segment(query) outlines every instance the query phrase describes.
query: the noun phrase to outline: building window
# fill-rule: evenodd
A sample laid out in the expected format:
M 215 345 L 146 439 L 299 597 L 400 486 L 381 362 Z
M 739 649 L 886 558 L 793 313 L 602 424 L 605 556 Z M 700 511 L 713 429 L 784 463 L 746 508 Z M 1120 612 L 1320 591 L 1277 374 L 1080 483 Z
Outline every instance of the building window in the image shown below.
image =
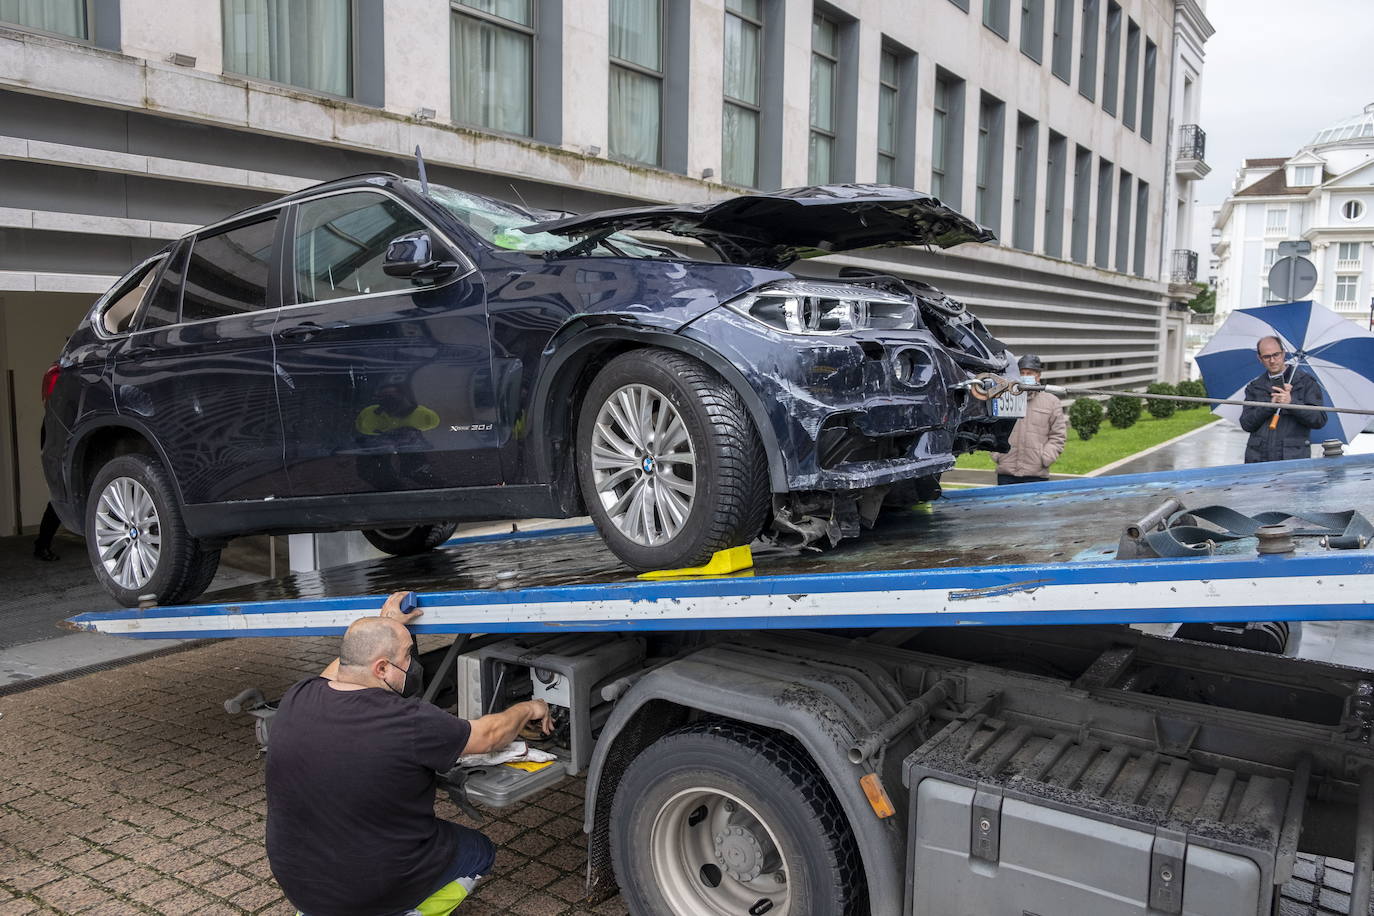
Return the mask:
M 1131 130 L 1135 130 L 1140 75 L 1139 71 L 1141 31 L 1134 21 L 1128 19 L 1126 47 L 1126 61 L 1124 79 L 1124 98 L 1122 112 L 1122 121 L 1124 126 Z
M 969 4 L 968 0 L 951 0 L 951 2 L 965 12 L 968 12 L 969 8 Z
M 1055 4 L 1053 25 L 1051 73 L 1067 84 L 1071 82 L 1073 29 L 1074 21 L 1074 10 L 1078 0 L 1054 0 Z
M 223 0 L 224 67 L 227 72 L 343 97 L 352 96 L 353 62 L 353 0 Z
M 727 183 L 750 187 L 758 187 L 758 162 L 760 127 L 762 42 L 762 0 L 727 0 L 725 18 L 724 79 L 724 100 L 722 134 L 722 179 Z
M 1336 276 L 1335 297 L 1337 306 L 1348 306 L 1356 303 L 1359 274 L 1341 275 Z
M 1018 113 L 1014 170 L 1012 242 L 1014 247 L 1027 251 L 1034 250 L 1036 202 L 1036 175 L 1038 160 L 1038 121 Z
M 1022 53 L 1038 63 L 1042 61 L 1044 40 L 1044 10 L 1046 0 L 1021 0 L 1021 26 L 1020 43 Z
M 1364 214 L 1364 206 L 1363 202 L 1356 200 L 1351 200 L 1342 204 L 1340 212 L 1345 220 L 1352 221 L 1356 221 L 1361 219 Z
M 894 185 L 896 173 L 899 99 L 900 90 L 898 82 L 898 57 L 893 51 L 883 50 L 880 57 L 877 154 L 877 182 Z
M 1361 266 L 1361 254 L 1362 244 L 1358 242 L 1339 242 L 1337 252 L 1337 270 L 1359 270 Z
M 1010 18 L 1010 0 L 983 0 L 983 24 L 1004 39 L 1009 38 Z
M 1316 175 L 1317 167 L 1314 165 L 1295 166 L 1293 173 L 1294 177 L 1293 185 L 1296 187 L 1310 187 L 1316 184 Z
M 1115 250 L 1115 270 L 1124 274 L 1130 270 L 1130 238 L 1132 223 L 1133 178 L 1130 172 L 1123 169 L 1119 173 L 1117 205 L 1117 234 Z
M 87 41 L 91 37 L 88 17 L 87 0 L 0 0 L 0 23 L 17 25 L 25 28 Z
M 1277 259 L 1277 248 L 1266 247 L 1263 251 L 1263 263 L 1262 272 L 1266 277 Z
M 1096 224 L 1094 257 L 1095 266 L 1109 270 L 1111 249 L 1112 219 L 1114 164 L 1107 160 L 1099 158 Z
M 1000 208 L 1002 193 L 1002 170 L 1005 105 L 999 100 L 985 93 L 980 97 L 976 175 L 975 220 L 1000 234 Z
M 610 0 L 610 21 L 609 154 L 616 158 L 654 165 L 661 163 L 663 66 L 660 0 Z
M 1286 206 L 1276 208 L 1267 208 L 1266 213 L 1266 224 L 1265 235 L 1270 237 L 1277 236 L 1283 236 L 1287 234 L 1287 222 L 1288 210 Z
M 1044 251 L 1048 257 L 1063 258 L 1063 243 L 1066 208 L 1066 185 L 1067 141 L 1065 137 L 1051 130 L 1048 137 L 1046 161 L 1046 189 L 1044 213 Z
M 1141 277 L 1146 276 L 1146 245 L 1148 228 L 1149 186 L 1145 181 L 1138 181 L 1136 193 L 1136 208 L 1134 250 L 1133 258 L 1135 275 Z
M 1148 142 L 1152 141 L 1152 134 L 1154 113 L 1155 87 L 1157 64 L 1157 49 L 1155 43 L 1147 39 L 1145 45 L 1144 68 L 1141 94 L 1140 137 Z
M 1086 265 L 1088 256 L 1092 171 L 1092 153 L 1082 146 L 1077 146 L 1074 163 L 1073 213 L 1071 231 L 1071 259 Z
M 1121 47 L 1121 34 L 1122 12 L 1120 5 L 1110 1 L 1107 8 L 1106 31 L 1104 50 L 1104 70 L 1101 102 L 1103 110 L 1110 114 L 1115 115 L 1117 111 L 1119 74 Z
M 962 195 L 963 115 L 964 81 L 945 71 L 937 69 L 933 104 L 931 193 L 954 209 L 960 208 Z
M 833 180 L 836 120 L 835 116 L 839 41 L 839 27 L 834 21 L 820 14 L 814 14 L 813 20 L 810 86 L 810 127 L 808 168 L 809 182 L 814 185 L 826 184 Z
M 1082 6 L 1079 75 L 1079 93 L 1090 100 L 1095 99 L 1097 75 L 1097 54 L 1099 23 L 1099 0 L 1083 0 Z
M 533 131 L 533 81 L 534 37 L 532 0 L 458 0 L 454 7 L 451 25 L 451 64 L 453 76 L 452 109 L 455 122 L 507 133 L 529 136 Z

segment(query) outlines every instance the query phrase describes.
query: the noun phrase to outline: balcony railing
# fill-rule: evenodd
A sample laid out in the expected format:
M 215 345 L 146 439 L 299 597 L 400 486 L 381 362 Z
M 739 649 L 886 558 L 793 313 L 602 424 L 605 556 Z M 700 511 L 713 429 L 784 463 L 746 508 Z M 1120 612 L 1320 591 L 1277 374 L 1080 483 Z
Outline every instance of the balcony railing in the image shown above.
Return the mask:
M 1361 270 L 1361 260 L 1357 259 L 1340 259 L 1336 261 L 1336 270 L 1344 272 L 1357 272 Z
M 1180 132 L 1178 159 L 1184 159 L 1205 160 L 1206 135 L 1204 130 L 1195 124 L 1182 125 Z
M 1196 280 L 1199 254 L 1195 251 L 1184 249 L 1177 249 L 1172 252 L 1171 282 L 1178 284 L 1192 283 Z

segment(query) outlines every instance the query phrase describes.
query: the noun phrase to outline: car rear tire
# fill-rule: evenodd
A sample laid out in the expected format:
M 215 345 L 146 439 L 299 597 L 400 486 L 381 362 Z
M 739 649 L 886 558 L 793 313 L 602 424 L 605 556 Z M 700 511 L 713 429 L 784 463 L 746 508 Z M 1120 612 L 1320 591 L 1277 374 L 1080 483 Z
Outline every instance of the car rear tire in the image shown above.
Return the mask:
M 608 363 L 592 382 L 582 403 L 577 429 L 577 473 L 586 508 L 611 550 L 627 565 L 638 570 L 676 569 L 703 565 L 716 551 L 749 543 L 761 532 L 771 502 L 766 457 L 740 396 L 707 366 L 680 353 L 652 348 L 625 353 Z
M 647 748 L 629 765 L 615 792 L 610 819 L 610 848 L 615 875 L 625 902 L 635 916 L 728 916 L 766 912 L 813 916 L 842 916 L 855 910 L 863 891 L 862 871 L 852 832 L 840 806 L 810 761 L 788 738 L 728 722 L 695 724 L 669 734 Z
M 361 531 L 367 541 L 380 551 L 396 556 L 408 556 L 427 552 L 441 545 L 451 537 L 456 529 L 457 522 L 381 529 L 369 529 Z
M 163 605 L 183 603 L 198 597 L 209 585 L 218 568 L 219 551 L 206 549 L 187 532 L 169 474 L 157 458 L 142 454 L 128 454 L 113 458 L 102 467 L 92 482 L 86 507 L 86 529 L 88 554 L 97 579 L 123 606 L 137 606 L 141 595 L 151 594 Z

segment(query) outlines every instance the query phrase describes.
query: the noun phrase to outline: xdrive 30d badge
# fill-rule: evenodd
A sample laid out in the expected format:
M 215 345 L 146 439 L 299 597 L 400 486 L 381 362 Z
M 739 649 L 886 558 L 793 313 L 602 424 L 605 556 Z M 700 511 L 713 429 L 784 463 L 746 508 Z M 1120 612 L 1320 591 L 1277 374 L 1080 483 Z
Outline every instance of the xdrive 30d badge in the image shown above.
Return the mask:
M 456 521 L 591 515 L 612 552 L 635 569 L 679 568 L 703 563 L 715 551 L 763 536 L 794 545 L 833 544 L 871 522 L 884 502 L 932 495 L 957 453 L 1003 445 L 1012 421 L 967 391 L 975 374 L 1006 374 L 1008 353 L 963 306 L 929 285 L 851 269 L 821 280 L 788 272 L 789 265 L 814 255 L 879 246 L 948 246 L 992 240 L 992 234 L 922 192 L 872 185 L 813 187 L 688 206 L 650 206 L 576 216 L 543 212 L 388 174 L 368 174 L 321 184 L 192 233 L 135 267 L 95 304 L 50 371 L 42 458 L 54 506 L 66 526 L 85 535 L 96 575 L 123 604 L 151 592 L 164 604 L 192 599 L 209 584 L 226 540 L 240 535 L 362 529 L 379 548 L 397 554 L 425 551 L 446 540 Z M 688 258 L 626 232 L 667 232 L 705 244 L 720 260 Z

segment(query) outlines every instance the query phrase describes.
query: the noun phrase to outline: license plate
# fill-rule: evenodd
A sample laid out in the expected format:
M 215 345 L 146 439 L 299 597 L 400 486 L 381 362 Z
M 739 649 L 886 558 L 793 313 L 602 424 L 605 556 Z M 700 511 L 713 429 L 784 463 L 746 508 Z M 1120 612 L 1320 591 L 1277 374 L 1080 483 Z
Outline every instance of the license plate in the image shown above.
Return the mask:
M 1018 418 L 1026 416 L 1028 397 L 1027 393 L 1013 395 L 1005 394 L 998 397 L 991 402 L 993 416 L 1001 418 Z

